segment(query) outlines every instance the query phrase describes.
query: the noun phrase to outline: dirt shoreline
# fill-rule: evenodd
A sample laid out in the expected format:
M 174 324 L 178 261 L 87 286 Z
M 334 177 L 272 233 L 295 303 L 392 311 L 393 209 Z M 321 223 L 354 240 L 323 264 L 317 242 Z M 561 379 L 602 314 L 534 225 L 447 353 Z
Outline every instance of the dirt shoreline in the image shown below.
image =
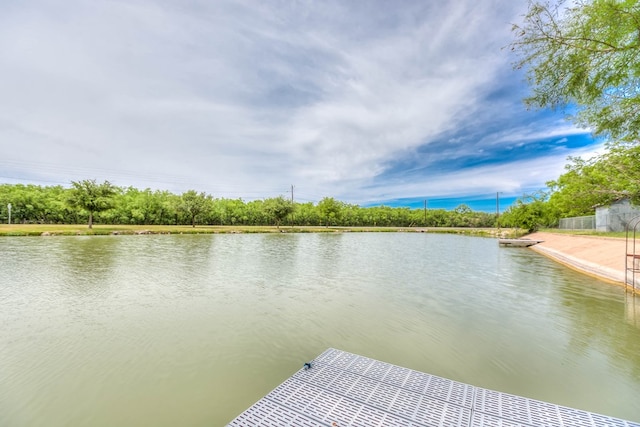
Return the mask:
M 544 232 L 535 232 L 525 237 L 531 239 L 544 241 L 529 248 L 567 266 L 583 273 L 620 286 L 625 286 L 625 270 L 626 242 L 624 238 L 620 238 L 574 235 Z M 640 293 L 640 288 L 636 287 L 636 292 Z

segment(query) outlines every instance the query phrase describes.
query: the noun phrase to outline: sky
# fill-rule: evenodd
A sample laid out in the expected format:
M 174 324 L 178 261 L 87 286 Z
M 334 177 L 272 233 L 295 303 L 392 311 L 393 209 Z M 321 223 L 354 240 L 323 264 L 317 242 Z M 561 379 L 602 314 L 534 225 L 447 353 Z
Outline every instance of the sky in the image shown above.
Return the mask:
M 527 110 L 521 101 L 529 92 L 523 72 L 512 69 L 516 58 L 506 46 L 512 41 L 511 25 L 520 21 L 528 0 L 375 1 L 245 0 L 27 0 L 0 2 L 0 183 L 69 186 L 71 181 L 94 179 L 125 187 L 182 192 L 192 189 L 220 198 L 260 199 L 293 195 L 295 202 L 317 202 L 327 196 L 352 204 L 422 207 L 451 209 L 463 202 L 476 210 L 503 210 L 516 198 L 540 189 L 563 172 L 567 156 L 586 156 L 601 149 L 602 142 L 594 139 L 588 130 L 575 127 L 561 111 Z

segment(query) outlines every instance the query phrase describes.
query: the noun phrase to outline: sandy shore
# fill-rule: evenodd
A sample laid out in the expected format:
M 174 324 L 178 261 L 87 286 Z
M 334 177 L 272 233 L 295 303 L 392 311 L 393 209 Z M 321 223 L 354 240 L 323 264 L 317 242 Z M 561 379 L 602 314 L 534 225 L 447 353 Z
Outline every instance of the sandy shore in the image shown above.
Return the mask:
M 537 232 L 526 236 L 526 238 L 545 241 L 536 245 L 529 247 L 533 250 L 549 257 L 576 270 L 622 286 L 625 282 L 625 261 L 626 243 L 624 238 L 615 238 L 591 236 L 582 236 L 541 232 Z

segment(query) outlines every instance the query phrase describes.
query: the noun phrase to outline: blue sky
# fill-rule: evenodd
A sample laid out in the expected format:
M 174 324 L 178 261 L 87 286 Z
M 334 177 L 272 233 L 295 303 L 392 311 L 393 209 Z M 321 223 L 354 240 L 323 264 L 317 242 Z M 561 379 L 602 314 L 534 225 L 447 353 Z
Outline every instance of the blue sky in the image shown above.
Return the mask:
M 525 12 L 527 0 L 380 1 L 124 0 L 65 1 L 29 0 L 0 4 L 0 182 L 55 185 L 83 179 L 108 180 L 117 185 L 182 192 L 192 188 L 218 197 L 252 199 L 289 195 L 292 184 L 297 202 L 316 202 L 326 196 L 361 205 L 421 206 L 452 208 L 463 202 L 475 209 L 494 211 L 497 191 L 502 199 L 501 210 L 517 197 L 539 189 L 562 173 L 567 156 L 586 156 L 601 149 L 602 143 L 564 119 L 564 112 L 526 111 L 521 100 L 528 92 L 523 74 L 510 67 L 515 59 L 505 47 L 511 40 L 510 26 Z

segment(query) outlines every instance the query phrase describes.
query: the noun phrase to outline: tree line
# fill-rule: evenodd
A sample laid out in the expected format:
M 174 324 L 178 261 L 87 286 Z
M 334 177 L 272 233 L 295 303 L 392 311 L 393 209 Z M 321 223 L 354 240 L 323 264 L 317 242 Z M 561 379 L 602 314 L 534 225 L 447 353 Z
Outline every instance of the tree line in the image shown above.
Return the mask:
M 68 224 L 86 223 L 90 227 L 95 224 L 168 225 L 230 225 L 265 226 L 271 225 L 316 226 L 389 226 L 404 227 L 417 226 L 440 227 L 494 227 L 496 223 L 496 214 L 475 211 L 463 204 L 450 211 L 442 209 L 415 209 L 385 206 L 367 207 L 346 203 L 327 196 L 317 203 L 297 203 L 280 196 L 261 200 L 245 201 L 241 199 L 215 198 L 211 195 L 193 189 L 178 195 L 167 191 L 114 186 L 107 181 L 100 183 L 93 180 L 84 180 L 71 183 L 69 188 L 61 186 L 41 186 L 29 184 L 0 184 L 0 221 L 7 223 L 9 213 L 7 207 L 11 203 L 11 222 L 16 223 Z

